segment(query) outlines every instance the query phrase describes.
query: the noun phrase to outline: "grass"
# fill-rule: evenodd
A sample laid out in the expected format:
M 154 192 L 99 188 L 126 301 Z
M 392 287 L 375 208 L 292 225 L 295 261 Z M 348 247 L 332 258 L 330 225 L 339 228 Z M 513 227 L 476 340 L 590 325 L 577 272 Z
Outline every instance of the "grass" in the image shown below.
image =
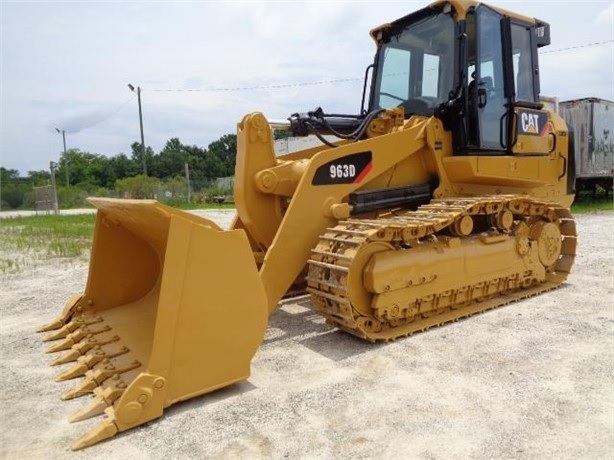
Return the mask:
M 63 258 L 71 260 L 87 253 L 91 245 L 95 217 L 92 213 L 88 215 L 52 216 L 38 216 L 20 217 L 0 219 L 0 241 L 2 241 L 2 251 L 0 255 L 0 273 L 18 273 L 26 266 L 35 266 L 37 262 L 43 260 Z
M 605 193 L 601 193 L 594 197 L 592 196 L 592 192 L 579 192 L 576 196 L 571 208 L 572 213 L 577 214 L 599 211 L 614 211 L 614 202 L 612 197 L 608 197 Z

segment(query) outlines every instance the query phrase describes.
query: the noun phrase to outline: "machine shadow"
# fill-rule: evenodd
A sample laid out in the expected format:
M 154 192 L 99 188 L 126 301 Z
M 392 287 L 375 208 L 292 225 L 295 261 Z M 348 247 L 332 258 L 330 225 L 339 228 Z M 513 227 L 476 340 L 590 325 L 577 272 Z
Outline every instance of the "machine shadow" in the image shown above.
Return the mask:
M 387 345 L 384 343 L 372 343 L 364 341 L 327 324 L 322 316 L 312 310 L 309 296 L 301 296 L 282 301 L 270 317 L 263 345 L 283 342 L 288 340 L 297 343 L 326 358 L 336 362 L 371 351 Z M 164 410 L 164 417 L 173 417 L 186 411 L 202 408 L 221 401 L 239 396 L 257 389 L 249 380 L 245 380 L 209 393 L 174 404 Z
M 189 399 L 176 403 L 164 409 L 164 417 L 172 417 L 178 414 L 214 404 L 225 400 L 235 398 L 258 388 L 247 380 L 243 380 L 229 386 Z
M 270 315 L 267 331 L 263 344 L 268 344 L 280 341 L 291 340 L 302 345 L 319 354 L 333 361 L 339 361 L 384 347 L 386 343 L 376 343 L 368 342 L 327 324 L 322 316 L 311 309 L 311 302 L 309 296 L 301 296 L 281 301 L 275 312 Z

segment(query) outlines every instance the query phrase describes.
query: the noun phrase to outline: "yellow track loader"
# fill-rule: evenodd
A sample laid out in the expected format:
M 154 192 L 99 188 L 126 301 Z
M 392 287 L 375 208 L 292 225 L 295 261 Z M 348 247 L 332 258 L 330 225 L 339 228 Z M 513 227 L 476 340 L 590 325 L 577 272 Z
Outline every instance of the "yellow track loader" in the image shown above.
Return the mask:
M 212 222 L 149 200 L 89 199 L 98 208 L 88 278 L 84 293 L 69 299 L 60 317 L 41 328 L 54 343 L 48 351 L 63 352 L 52 364 L 65 366 L 57 380 L 82 378 L 63 398 L 91 395 L 90 404 L 72 416 L 73 422 L 106 413 L 99 425 L 72 446 L 81 449 L 160 416 L 168 405 L 244 380 L 250 375 L 250 362 L 263 339 L 269 316 L 284 296 L 309 293 L 314 307 L 331 325 L 369 341 L 389 341 L 556 288 L 568 277 L 576 251 L 576 226 L 568 209 L 574 197 L 572 136 L 563 120 L 539 104 L 538 48 L 551 42 L 548 23 L 468 0 L 439 1 L 370 32 L 377 46 L 374 61 L 367 69 L 359 114 L 327 114 L 321 109 L 293 114 L 283 123 L 274 124 L 259 112 L 246 115 L 238 125 L 234 197 L 237 213 L 231 229 L 225 231 Z M 281 156 L 275 154 L 271 130 L 284 128 L 296 136 L 315 135 L 322 145 Z

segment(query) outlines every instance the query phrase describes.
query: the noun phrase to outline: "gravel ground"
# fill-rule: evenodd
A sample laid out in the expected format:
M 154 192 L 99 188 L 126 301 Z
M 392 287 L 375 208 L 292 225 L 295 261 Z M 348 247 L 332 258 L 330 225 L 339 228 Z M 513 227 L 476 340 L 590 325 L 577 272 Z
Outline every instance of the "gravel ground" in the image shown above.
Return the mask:
M 0 276 L 0 390 L 0 457 L 14 459 L 75 459 L 92 457 L 109 459 L 232 458 L 303 458 L 464 459 L 468 458 L 561 459 L 614 459 L 614 320 L 613 299 L 614 213 L 604 212 L 577 216 L 580 241 L 574 271 L 563 288 L 389 344 L 369 344 L 329 327 L 308 308 L 308 300 L 285 302 L 272 314 L 266 337 L 252 363 L 252 375 L 246 382 L 167 408 L 163 417 L 80 452 L 69 451 L 70 443 L 100 421 L 96 419 L 70 425 L 67 416 L 84 405 L 86 397 L 64 403 L 58 396 L 73 384 L 53 382 L 57 369 L 48 366 L 49 358 L 35 328 L 58 314 L 67 296 L 82 289 L 87 273 L 87 260 L 51 261 L 24 269 L 21 273 Z M 208 216 L 227 226 L 230 214 L 220 211 Z

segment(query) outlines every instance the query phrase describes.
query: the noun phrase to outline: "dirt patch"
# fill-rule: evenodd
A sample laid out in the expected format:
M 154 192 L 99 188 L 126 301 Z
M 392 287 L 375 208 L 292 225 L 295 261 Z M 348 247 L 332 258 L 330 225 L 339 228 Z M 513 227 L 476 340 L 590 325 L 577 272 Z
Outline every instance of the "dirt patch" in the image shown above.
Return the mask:
M 266 337 L 252 364 L 252 377 L 241 384 L 170 407 L 162 418 L 80 452 L 70 452 L 69 444 L 101 419 L 69 424 L 68 415 L 85 405 L 87 397 L 63 403 L 58 396 L 73 384 L 52 381 L 58 369 L 51 366 L 35 328 L 58 314 L 66 298 L 82 289 L 87 273 L 86 261 L 52 261 L 0 278 L 0 418 L 0 457 L 15 459 L 74 459 L 87 457 L 145 459 L 192 458 L 415 458 L 431 459 L 502 458 L 579 459 L 611 458 L 614 454 L 614 324 L 613 297 L 614 213 L 605 212 L 578 216 L 579 248 L 573 272 L 563 288 L 389 344 L 369 344 L 331 328 L 308 308 L 308 300 L 283 303 L 271 317 Z M 205 215 L 228 227 L 231 217 L 228 211 Z

